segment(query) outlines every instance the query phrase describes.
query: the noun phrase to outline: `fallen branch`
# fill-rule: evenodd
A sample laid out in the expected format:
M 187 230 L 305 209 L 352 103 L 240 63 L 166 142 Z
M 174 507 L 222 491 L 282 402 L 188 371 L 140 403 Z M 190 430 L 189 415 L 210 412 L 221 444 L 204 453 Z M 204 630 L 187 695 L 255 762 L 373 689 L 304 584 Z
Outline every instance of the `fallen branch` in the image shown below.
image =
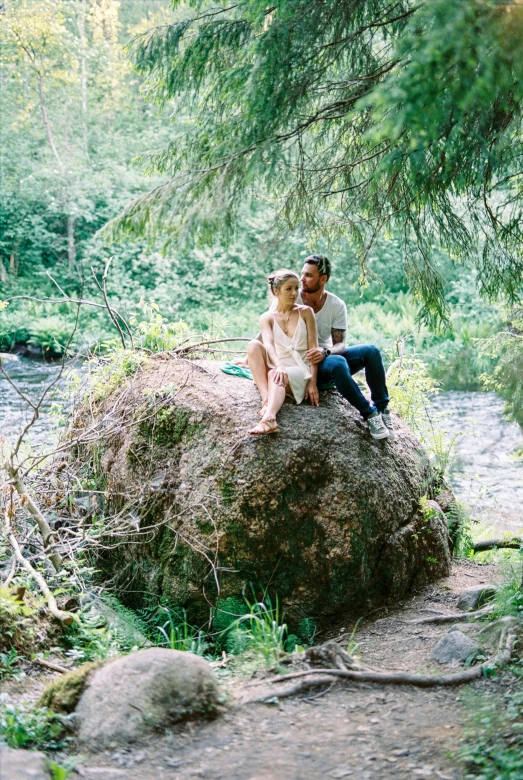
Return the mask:
M 32 658 L 31 663 L 35 664 L 44 668 L 64 674 L 68 674 L 71 670 L 64 667 L 58 664 L 51 662 L 38 658 Z
M 493 539 L 477 542 L 473 547 L 474 553 L 498 549 L 520 549 L 523 545 L 523 539 L 518 537 L 514 537 L 509 539 Z
M 442 686 L 448 687 L 463 684 L 487 675 L 496 669 L 504 666 L 510 662 L 513 648 L 516 638 L 516 633 L 512 625 L 504 625 L 501 631 L 496 655 L 479 665 L 465 669 L 458 673 L 449 675 L 419 675 L 406 672 L 379 672 L 333 669 L 312 669 L 278 676 L 270 680 L 263 680 L 252 683 L 248 687 L 285 682 L 295 679 L 312 678 L 308 680 L 307 689 L 316 685 L 323 685 L 334 677 L 355 682 L 370 683 L 377 683 L 385 685 L 406 685 L 425 688 L 432 688 Z M 291 696 L 303 690 L 299 685 L 286 689 L 281 692 L 283 696 Z M 262 701 L 270 697 L 266 696 L 254 701 Z M 274 693 L 278 698 L 280 693 Z
M 51 614 L 66 625 L 70 625 L 74 622 L 80 622 L 77 616 L 59 609 L 57 605 L 56 600 L 49 588 L 42 574 L 36 570 L 28 560 L 23 555 L 18 542 L 10 526 L 10 520 L 9 507 L 5 508 L 5 528 L 7 537 L 12 548 L 16 559 L 23 569 L 35 580 L 47 603 L 48 608 Z
M 60 570 L 62 563 L 62 556 L 57 552 L 52 550 L 55 534 L 41 511 L 30 495 L 20 475 L 20 466 L 16 464 L 16 455 L 11 451 L 6 459 L 4 463 L 4 468 L 11 482 L 19 497 L 21 506 L 29 512 L 37 524 L 48 557 L 56 571 Z M 5 448 L 7 443 L 4 440 L 2 443 Z
M 168 352 L 173 356 L 185 353 L 195 349 L 199 349 L 201 347 L 214 344 L 236 342 L 249 342 L 251 339 L 244 337 L 239 337 L 235 338 L 225 338 L 203 341 L 182 346 Z

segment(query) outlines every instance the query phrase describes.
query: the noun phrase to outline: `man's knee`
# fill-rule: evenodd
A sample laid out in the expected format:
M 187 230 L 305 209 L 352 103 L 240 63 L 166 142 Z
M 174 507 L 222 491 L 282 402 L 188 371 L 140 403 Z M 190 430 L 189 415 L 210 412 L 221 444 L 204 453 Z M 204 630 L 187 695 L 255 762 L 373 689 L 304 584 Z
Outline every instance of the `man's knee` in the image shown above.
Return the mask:
M 328 367 L 334 377 L 348 373 L 348 365 L 346 359 L 342 356 L 332 355 L 325 359 L 329 361 Z
M 382 358 L 381 351 L 374 345 L 370 344 L 364 346 L 364 360 L 367 365 L 372 364 L 376 365 L 377 364 L 382 363 Z

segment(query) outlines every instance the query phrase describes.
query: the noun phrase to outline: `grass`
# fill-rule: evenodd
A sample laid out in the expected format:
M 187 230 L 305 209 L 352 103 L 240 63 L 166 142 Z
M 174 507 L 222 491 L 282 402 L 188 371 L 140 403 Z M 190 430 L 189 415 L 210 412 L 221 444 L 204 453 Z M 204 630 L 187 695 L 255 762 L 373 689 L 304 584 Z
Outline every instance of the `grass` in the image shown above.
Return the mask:
M 489 693 L 465 692 L 462 696 L 469 718 L 465 733 L 465 740 L 460 753 L 460 757 L 465 767 L 464 779 L 485 780 L 520 780 L 523 776 L 523 692 L 520 675 L 523 669 L 519 664 L 519 673 L 513 674 L 510 686 L 503 695 L 499 692 Z
M 516 657 L 500 679 L 497 689 L 484 692 L 465 690 L 461 698 L 464 704 L 467 722 L 463 744 L 459 756 L 465 767 L 464 780 L 521 780 L 523 776 L 523 657 Z M 504 582 L 498 589 L 494 601 L 494 611 L 490 617 L 494 619 L 505 616 L 523 617 L 523 604 L 522 573 L 523 555 L 521 551 L 496 551 L 495 555 L 500 564 L 504 577 Z M 521 653 L 521 639 L 515 648 Z

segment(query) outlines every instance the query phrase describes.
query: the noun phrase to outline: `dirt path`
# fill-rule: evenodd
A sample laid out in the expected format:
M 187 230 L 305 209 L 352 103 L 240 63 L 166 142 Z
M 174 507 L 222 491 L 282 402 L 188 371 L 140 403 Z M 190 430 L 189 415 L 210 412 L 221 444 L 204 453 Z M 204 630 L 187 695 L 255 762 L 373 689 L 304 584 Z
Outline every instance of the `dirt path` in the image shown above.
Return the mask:
M 358 780 L 397 780 L 411 778 L 440 778 L 444 780 L 459 780 L 463 772 L 452 756 L 462 734 L 463 714 L 459 700 L 461 688 L 428 690 L 367 684 L 335 684 L 328 690 L 270 704 L 249 703 L 245 700 L 255 692 L 241 682 L 224 682 L 231 695 L 231 705 L 226 714 L 211 723 L 187 725 L 128 750 L 119 749 L 85 757 L 74 776 L 89 778 L 123 778 L 130 780 L 172 780 L 192 777 L 243 780 L 317 780 L 321 778 L 354 778 Z M 410 622 L 436 611 L 454 613 L 457 594 L 466 588 L 488 584 L 496 580 L 495 567 L 460 560 L 454 564 L 452 575 L 389 612 L 362 626 L 355 636 L 363 662 L 375 667 L 424 673 L 435 668 L 428 658 L 438 639 L 449 630 L 449 625 L 418 625 Z M 325 639 L 335 636 L 346 645 L 350 632 L 345 625 Z M 274 691 L 267 686 L 255 689 L 257 698 L 266 690 L 268 696 L 274 696 Z M 478 682 L 473 684 L 479 688 L 486 683 Z

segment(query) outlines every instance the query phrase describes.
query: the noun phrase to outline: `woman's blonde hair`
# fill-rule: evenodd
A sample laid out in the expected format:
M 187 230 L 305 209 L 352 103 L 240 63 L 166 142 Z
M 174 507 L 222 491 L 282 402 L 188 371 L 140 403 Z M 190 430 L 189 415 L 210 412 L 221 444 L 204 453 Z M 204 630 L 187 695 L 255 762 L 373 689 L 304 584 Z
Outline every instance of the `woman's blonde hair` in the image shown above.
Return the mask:
M 299 283 L 300 279 L 298 274 L 293 271 L 286 269 L 280 269 L 273 272 L 267 277 L 267 279 L 271 292 L 274 296 L 282 284 L 287 280 L 291 278 L 296 279 Z

